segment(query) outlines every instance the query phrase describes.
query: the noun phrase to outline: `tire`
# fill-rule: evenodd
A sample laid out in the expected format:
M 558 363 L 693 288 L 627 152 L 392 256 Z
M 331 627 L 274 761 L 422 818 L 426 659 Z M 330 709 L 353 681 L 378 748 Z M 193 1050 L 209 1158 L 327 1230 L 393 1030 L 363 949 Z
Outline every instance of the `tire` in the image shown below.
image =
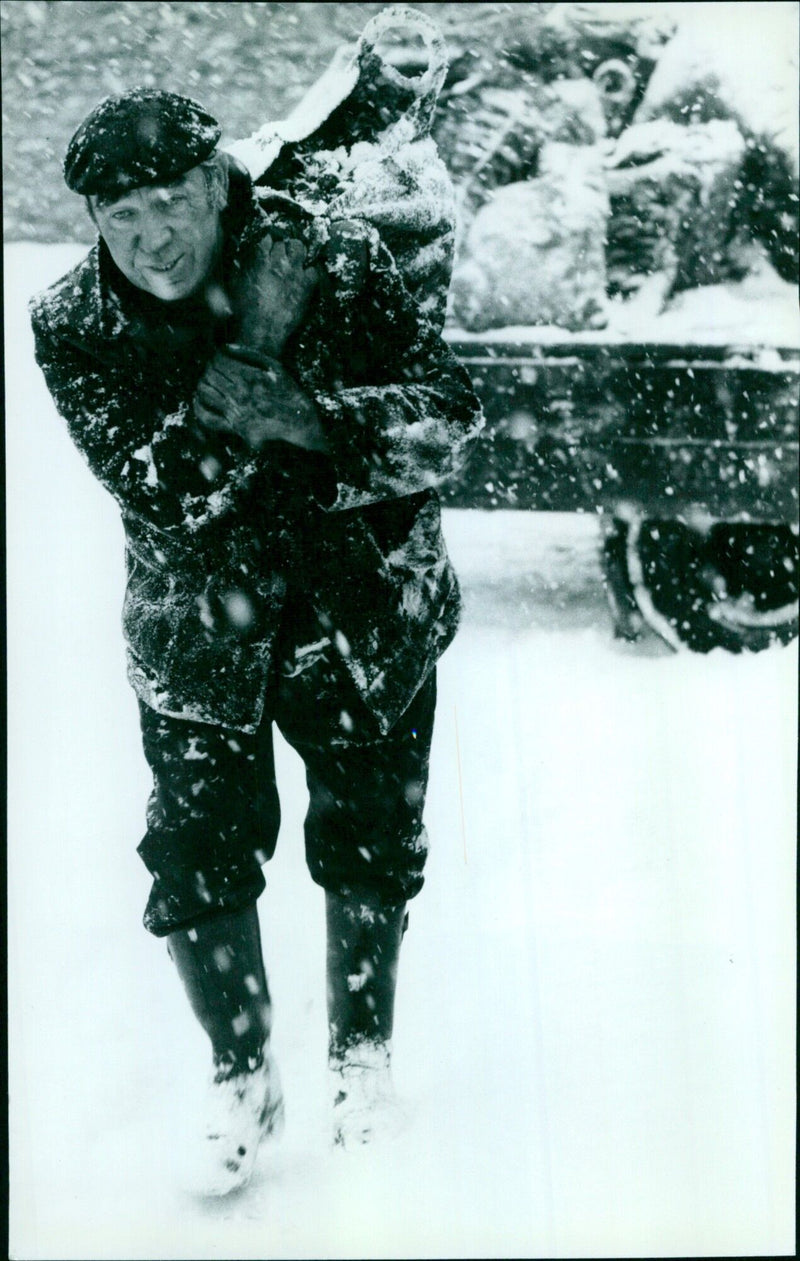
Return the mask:
M 676 650 L 686 647 L 698 653 L 720 647 L 732 652 L 758 651 L 777 643 L 788 644 L 798 633 L 798 528 L 778 524 L 716 523 L 703 532 L 678 521 L 633 517 L 627 520 L 615 517 L 603 543 L 603 569 L 619 635 L 633 639 L 643 620 Z

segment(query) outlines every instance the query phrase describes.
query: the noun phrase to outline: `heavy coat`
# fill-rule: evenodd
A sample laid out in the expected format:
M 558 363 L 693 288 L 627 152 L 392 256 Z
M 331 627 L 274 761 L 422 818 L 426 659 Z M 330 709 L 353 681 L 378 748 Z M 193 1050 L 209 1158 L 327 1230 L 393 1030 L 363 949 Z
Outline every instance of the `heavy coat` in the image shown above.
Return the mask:
M 123 612 L 130 680 L 139 698 L 159 712 L 253 732 L 262 717 L 272 648 L 289 586 L 307 596 L 382 730 L 389 730 L 456 631 L 460 603 L 457 584 L 444 547 L 435 485 L 458 468 L 483 419 L 468 376 L 411 299 L 374 228 L 350 225 L 346 238 L 331 230 L 317 260 L 323 276 L 306 316 L 284 351 L 284 365 L 316 403 L 331 456 L 313 456 L 282 443 L 269 443 L 256 455 L 235 437 L 203 432 L 193 419 L 191 396 L 214 349 L 235 338 L 236 327 L 197 302 L 163 304 L 127 283 L 100 240 L 82 263 L 30 304 L 37 359 L 58 409 L 91 469 L 120 504 L 126 536 L 127 588 Z M 284 212 L 274 198 L 260 206 L 249 187 L 237 187 L 225 217 L 224 287 L 256 265 L 258 243 L 266 233 L 285 230 Z

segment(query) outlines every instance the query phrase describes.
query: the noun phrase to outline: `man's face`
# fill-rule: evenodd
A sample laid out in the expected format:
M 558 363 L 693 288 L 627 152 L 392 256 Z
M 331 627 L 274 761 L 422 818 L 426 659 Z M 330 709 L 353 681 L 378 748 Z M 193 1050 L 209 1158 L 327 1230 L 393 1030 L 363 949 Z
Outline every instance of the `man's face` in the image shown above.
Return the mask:
M 103 202 L 92 196 L 90 202 L 95 221 L 116 265 L 133 285 L 166 302 L 183 299 L 197 291 L 210 276 L 215 264 L 221 240 L 220 208 L 199 165 L 169 184 L 135 188 L 112 202 Z

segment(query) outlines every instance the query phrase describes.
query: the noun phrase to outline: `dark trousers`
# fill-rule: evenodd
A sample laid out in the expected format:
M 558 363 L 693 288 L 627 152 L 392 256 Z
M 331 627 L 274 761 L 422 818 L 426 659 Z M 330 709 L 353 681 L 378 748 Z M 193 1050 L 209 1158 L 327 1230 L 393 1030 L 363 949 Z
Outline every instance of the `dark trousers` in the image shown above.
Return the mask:
M 313 651 L 314 663 L 307 666 L 308 648 L 280 654 L 268 688 L 266 713 L 255 735 L 164 716 L 140 703 L 143 747 L 155 780 L 147 811 L 147 833 L 137 849 L 154 880 L 144 916 L 145 928 L 160 937 L 213 916 L 252 905 L 266 885 L 261 868 L 274 854 L 280 822 L 280 807 L 275 778 L 272 736 L 273 721 L 304 761 L 310 798 L 305 824 L 306 860 L 313 880 L 329 891 L 347 896 L 352 889 L 370 889 L 387 905 L 398 905 L 415 896 L 422 886 L 428 839 L 422 824 L 436 696 L 435 672 L 428 676 L 406 712 L 387 735 L 383 735 L 332 648 Z

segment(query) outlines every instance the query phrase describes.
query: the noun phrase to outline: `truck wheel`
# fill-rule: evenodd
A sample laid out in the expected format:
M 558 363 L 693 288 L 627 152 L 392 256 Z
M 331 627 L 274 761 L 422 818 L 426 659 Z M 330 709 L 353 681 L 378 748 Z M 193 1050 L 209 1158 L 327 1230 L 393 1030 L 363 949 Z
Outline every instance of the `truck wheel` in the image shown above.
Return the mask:
M 604 575 L 619 634 L 632 639 L 644 621 L 676 650 L 684 646 L 701 653 L 720 646 L 732 652 L 761 650 L 775 643 L 786 644 L 798 634 L 798 530 L 794 526 L 721 522 L 702 532 L 676 520 L 658 520 L 634 516 L 628 519 L 614 518 L 602 545 Z

